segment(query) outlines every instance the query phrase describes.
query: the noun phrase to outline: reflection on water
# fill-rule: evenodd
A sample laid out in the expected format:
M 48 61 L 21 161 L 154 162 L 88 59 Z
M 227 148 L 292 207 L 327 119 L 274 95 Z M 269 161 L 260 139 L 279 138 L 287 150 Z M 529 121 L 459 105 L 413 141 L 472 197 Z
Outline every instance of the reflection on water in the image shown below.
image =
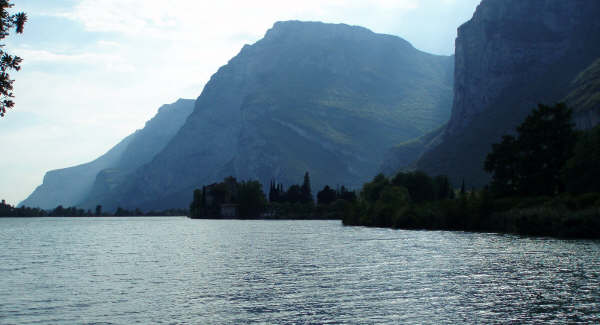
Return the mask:
M 510 236 L 448 232 L 398 231 L 386 229 L 349 228 L 334 221 L 210 221 L 179 218 L 142 218 L 60 219 L 44 218 L 40 219 L 0 219 L 0 323 L 43 323 L 62 324 L 85 323 L 253 323 L 452 323 L 526 322 L 531 323 L 600 322 L 600 242 L 526 238 Z

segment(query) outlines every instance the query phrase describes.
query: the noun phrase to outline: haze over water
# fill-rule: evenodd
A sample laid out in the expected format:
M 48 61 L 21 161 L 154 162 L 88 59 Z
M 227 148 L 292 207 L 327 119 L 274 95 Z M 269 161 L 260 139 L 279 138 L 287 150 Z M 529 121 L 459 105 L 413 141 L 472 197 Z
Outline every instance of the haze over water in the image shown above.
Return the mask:
M 596 241 L 576 241 L 469 233 L 412 231 L 342 227 L 339 221 L 211 221 L 180 218 L 38 218 L 32 219 L 0 219 L 0 241 L 4 246 L 0 253 L 0 324 L 147 323 L 312 323 L 489 323 L 506 322 L 533 323 L 600 322 L 600 243 Z

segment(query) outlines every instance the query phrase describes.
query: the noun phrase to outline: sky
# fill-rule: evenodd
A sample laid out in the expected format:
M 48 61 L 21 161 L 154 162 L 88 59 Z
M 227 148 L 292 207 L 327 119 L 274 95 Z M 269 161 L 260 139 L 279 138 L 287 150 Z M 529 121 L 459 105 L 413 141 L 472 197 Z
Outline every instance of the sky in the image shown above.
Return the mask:
M 154 116 L 161 105 L 174 102 L 179 98 L 197 98 L 211 75 L 238 53 L 243 45 L 257 42 L 276 21 L 291 20 L 317 21 L 364 26 L 375 32 L 403 37 L 421 51 L 444 55 L 453 54 L 456 29 L 471 18 L 480 0 L 256 0 L 252 1 L 232 0 L 17 0 L 12 12 L 26 12 L 29 18 L 23 34 L 12 35 L 3 40 L 7 52 L 24 58 L 21 71 L 12 73 L 16 106 L 0 119 L 0 142 L 3 146 L 0 173 L 0 198 L 14 205 L 25 199 L 42 182 L 45 172 L 77 165 L 94 160 L 137 129 L 143 128 L 145 122 Z

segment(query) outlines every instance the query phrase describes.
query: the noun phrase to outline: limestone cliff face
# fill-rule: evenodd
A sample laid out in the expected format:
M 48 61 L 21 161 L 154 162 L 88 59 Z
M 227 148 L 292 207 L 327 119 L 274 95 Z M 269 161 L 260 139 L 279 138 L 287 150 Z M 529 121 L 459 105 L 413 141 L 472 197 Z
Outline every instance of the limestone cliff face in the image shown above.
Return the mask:
M 497 141 L 501 135 L 513 131 L 515 126 L 539 103 L 551 104 L 564 99 L 575 76 L 600 56 L 600 1 L 594 0 L 483 0 L 471 20 L 460 27 L 456 41 L 454 99 L 451 117 L 445 132 L 435 140 L 439 144 L 423 155 L 417 164 L 419 168 L 435 174 L 442 173 L 448 174 L 457 182 L 464 177 L 469 184 L 482 185 L 488 180 L 482 169 L 483 160 L 492 143 Z
M 447 129 L 448 134 L 454 134 L 469 126 L 474 116 L 489 108 L 502 95 L 503 91 L 516 83 L 524 84 L 537 82 L 536 78 L 545 74 L 549 67 L 560 63 L 567 56 L 584 56 L 596 38 L 592 36 L 600 31 L 600 19 L 596 19 L 600 9 L 600 1 L 588 0 L 563 1 L 559 0 L 530 0 L 526 1 L 496 0 L 484 0 L 477 9 L 472 19 L 459 28 L 456 42 L 455 95 L 451 120 Z
M 583 130 L 587 130 L 592 128 L 599 124 L 600 124 L 600 105 L 596 105 L 593 109 L 577 112 L 574 113 L 575 124 L 577 128 Z
M 398 37 L 376 34 L 364 28 L 339 24 L 290 21 L 276 23 L 257 44 L 244 46 L 240 53 L 214 74 L 197 100 L 194 112 L 166 148 L 150 163 L 138 169 L 133 177 L 113 191 L 114 195 L 101 203 L 106 206 L 153 209 L 189 206 L 193 189 L 222 179 L 229 175 L 242 179 L 256 179 L 265 184 L 275 179 L 288 185 L 300 182 L 305 171 L 310 173 L 314 191 L 324 184 L 358 186 L 375 174 L 386 149 L 397 143 L 419 136 L 443 123 L 449 116 L 452 93 L 451 73 L 453 62 L 452 57 L 431 55 L 419 51 Z
M 571 89 L 565 100 L 569 107 L 574 108 L 574 118 L 577 129 L 591 129 L 596 125 L 600 124 L 600 58 L 579 74 L 571 84 Z

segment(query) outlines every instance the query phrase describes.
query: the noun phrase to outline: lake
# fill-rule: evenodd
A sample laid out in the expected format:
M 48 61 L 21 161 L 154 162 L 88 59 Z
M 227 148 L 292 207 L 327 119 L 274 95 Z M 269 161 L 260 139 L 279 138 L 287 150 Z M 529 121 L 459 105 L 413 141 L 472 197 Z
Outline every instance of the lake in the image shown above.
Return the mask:
M 34 218 L 30 219 L 0 219 L 0 324 L 122 324 L 145 323 L 159 324 L 332 323 L 362 324 L 373 323 L 533 323 L 600 322 L 600 241 L 576 241 L 460 232 L 410 231 L 342 226 L 339 221 L 241 221 L 193 220 L 185 218 Z

